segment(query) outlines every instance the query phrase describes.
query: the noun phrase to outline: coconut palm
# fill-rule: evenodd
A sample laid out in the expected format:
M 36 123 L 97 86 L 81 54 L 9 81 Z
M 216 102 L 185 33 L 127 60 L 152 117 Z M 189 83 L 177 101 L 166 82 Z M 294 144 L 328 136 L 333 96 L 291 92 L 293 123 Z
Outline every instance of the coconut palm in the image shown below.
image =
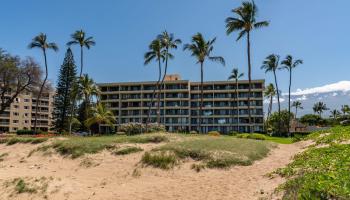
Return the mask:
M 239 32 L 238 36 L 236 41 L 240 40 L 244 36 L 246 36 L 247 44 L 248 71 L 249 87 L 248 103 L 249 123 L 251 123 L 250 99 L 251 91 L 251 52 L 250 35 L 252 30 L 268 26 L 270 22 L 266 21 L 262 21 L 258 22 L 256 20 L 258 9 L 254 2 L 244 1 L 241 6 L 232 10 L 234 17 L 228 17 L 226 20 L 226 31 L 227 35 L 228 35 L 234 32 Z M 249 126 L 249 132 L 251 132 L 251 128 Z
M 191 56 L 195 57 L 197 61 L 200 65 L 201 88 L 201 100 L 199 108 L 200 108 L 198 115 L 199 117 L 198 122 L 197 120 L 198 131 L 200 131 L 200 125 L 202 121 L 201 118 L 203 106 L 203 88 L 204 64 L 206 60 L 222 63 L 220 64 L 225 65 L 225 61 L 223 57 L 219 56 L 212 56 L 211 54 L 214 48 L 214 44 L 216 40 L 216 38 L 206 41 L 201 33 L 198 33 L 193 36 L 192 37 L 191 43 L 187 44 L 184 45 L 184 50 L 189 50 L 187 51 L 191 52 Z
M 80 73 L 79 77 L 81 77 L 83 72 L 83 50 L 85 46 L 88 50 L 89 49 L 96 44 L 93 38 L 94 37 L 86 37 L 86 33 L 82 30 L 77 30 L 77 31 L 70 35 L 72 40 L 67 43 L 68 46 L 74 45 L 78 45 L 80 46 L 81 56 L 81 60 Z
M 238 88 L 238 80 L 245 75 L 243 74 L 245 73 L 240 73 L 238 69 L 236 68 L 234 68 L 231 73 L 228 79 L 230 80 L 234 80 L 235 82 L 235 91 L 236 99 L 237 121 L 237 130 L 239 130 L 238 126 L 239 124 L 239 108 L 238 110 L 239 105 Z M 234 106 L 232 104 L 232 112 Z M 233 117 L 233 114 L 232 115 Z M 233 130 L 233 127 L 232 128 Z
M 329 110 L 326 105 L 326 104 L 322 102 L 318 102 L 314 104 L 313 109 L 314 112 L 319 114 L 320 117 L 322 117 L 322 113 L 326 110 Z
M 330 111 L 331 115 L 330 117 L 332 117 L 335 121 L 341 114 L 341 112 L 336 109 Z
M 302 104 L 300 101 L 295 101 L 292 103 L 292 107 L 295 107 L 295 118 L 297 118 L 298 109 L 303 109 Z
M 348 105 L 342 105 L 341 108 L 341 112 L 343 113 L 343 117 L 344 116 L 350 112 L 350 106 Z
M 152 93 L 152 96 L 151 101 L 149 107 L 147 123 L 150 121 L 151 109 L 153 102 L 155 94 L 156 89 L 158 92 L 157 97 L 158 95 L 157 110 L 157 122 L 159 125 L 160 121 L 160 87 L 159 87 L 161 79 L 162 72 L 161 61 L 165 59 L 164 51 L 162 51 L 163 45 L 162 47 L 162 43 L 160 39 L 154 39 L 149 46 L 149 51 L 145 53 L 144 58 L 144 65 L 148 65 L 151 61 L 156 60 L 154 61 L 158 62 L 158 79 L 155 87 Z
M 173 34 L 171 32 L 170 34 L 166 31 L 165 31 L 157 37 L 161 42 L 163 50 L 164 56 L 164 60 L 165 64 L 164 71 L 162 79 L 160 83 L 160 94 L 164 83 L 165 78 L 167 74 L 168 66 L 168 61 L 169 59 L 173 59 L 174 57 L 170 52 L 171 49 L 177 49 L 178 45 L 179 45 L 183 42 L 179 39 L 175 39 Z
M 264 96 L 268 99 L 269 99 L 269 104 L 267 118 L 268 120 L 272 112 L 273 100 L 273 99 L 276 95 L 276 91 L 274 86 L 271 82 L 266 88 L 264 92 Z
M 76 95 L 81 97 L 81 98 L 85 103 L 85 118 L 86 120 L 89 116 L 89 112 L 92 100 L 93 100 L 93 97 L 98 97 L 98 96 L 100 92 L 98 87 L 95 83 L 93 79 L 88 76 L 88 74 L 83 74 L 78 80 L 78 95 Z
M 47 42 L 47 38 L 46 34 L 42 33 L 38 34 L 40 35 L 35 36 L 32 40 L 32 41 L 28 46 L 29 49 L 38 48 L 42 50 L 44 58 L 45 68 L 45 77 L 39 91 L 36 101 L 35 115 L 34 126 L 34 131 L 36 131 L 37 125 L 38 108 L 39 104 L 39 100 L 42 94 L 43 89 L 46 83 L 48 76 L 48 71 L 46 51 L 52 49 L 50 50 L 54 50 L 56 52 L 58 51 L 58 47 L 56 44 L 56 43 L 51 42 Z
M 99 133 L 101 133 L 101 124 L 106 124 L 110 126 L 111 127 L 113 127 L 116 120 L 114 115 L 113 112 L 112 112 L 106 108 L 104 104 L 100 103 L 97 103 L 96 107 L 91 108 L 92 116 L 85 121 L 85 125 L 90 128 L 93 124 L 98 124 L 99 129 Z
M 295 60 L 293 58 L 291 55 L 287 55 L 285 59 L 281 62 L 282 66 L 281 69 L 285 69 L 289 71 L 289 83 L 288 100 L 288 111 L 289 113 L 288 118 L 289 116 L 288 123 L 288 128 L 289 126 L 290 121 L 291 105 L 291 93 L 292 75 L 292 70 L 296 68 L 299 65 L 303 63 L 303 61 L 299 59 Z M 290 132 L 289 130 L 288 132 Z

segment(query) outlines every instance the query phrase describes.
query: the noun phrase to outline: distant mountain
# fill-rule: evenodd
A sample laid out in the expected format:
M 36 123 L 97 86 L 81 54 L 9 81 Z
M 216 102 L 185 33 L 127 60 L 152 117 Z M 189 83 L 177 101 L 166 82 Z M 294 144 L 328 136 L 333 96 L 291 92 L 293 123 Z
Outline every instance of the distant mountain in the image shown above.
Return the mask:
M 340 110 L 341 105 L 347 104 L 350 105 L 350 81 L 340 81 L 340 82 L 329 84 L 323 86 L 311 88 L 302 89 L 298 89 L 297 91 L 291 93 L 291 102 L 298 100 L 302 102 L 303 110 L 298 110 L 298 116 L 306 114 L 313 113 L 312 106 L 313 108 L 314 103 L 321 101 L 325 103 L 329 109 L 336 109 Z M 288 93 L 283 93 L 281 99 L 280 97 L 281 103 L 281 109 L 288 109 Z M 274 100 L 273 110 L 276 111 L 277 109 L 277 97 Z M 269 102 L 265 99 L 265 112 L 267 112 L 267 107 Z M 324 113 L 325 116 L 329 116 L 329 110 Z M 294 111 L 293 107 L 292 109 L 293 113 Z

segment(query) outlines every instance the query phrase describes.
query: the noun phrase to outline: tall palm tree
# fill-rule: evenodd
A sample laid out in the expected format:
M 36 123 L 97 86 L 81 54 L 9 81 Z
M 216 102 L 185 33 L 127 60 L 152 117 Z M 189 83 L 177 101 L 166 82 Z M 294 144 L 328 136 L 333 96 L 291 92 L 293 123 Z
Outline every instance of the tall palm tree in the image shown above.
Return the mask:
M 48 76 L 48 71 L 47 60 L 46 51 L 52 49 L 50 50 L 54 50 L 56 52 L 58 51 L 58 47 L 56 43 L 51 42 L 47 42 L 47 38 L 46 34 L 42 33 L 38 34 L 40 35 L 35 36 L 32 40 L 32 41 L 28 46 L 29 49 L 38 48 L 42 50 L 44 58 L 45 66 L 45 77 L 39 91 L 36 101 L 35 117 L 34 124 L 34 131 L 36 131 L 37 125 L 37 121 L 38 111 L 39 101 L 42 94 L 43 89 L 46 83 Z
M 290 124 L 291 102 L 291 93 L 292 75 L 292 70 L 298 66 L 299 65 L 303 63 L 303 61 L 299 59 L 295 60 L 292 59 L 294 58 L 290 55 L 287 55 L 285 59 L 281 62 L 282 66 L 281 70 L 282 69 L 285 69 L 289 71 L 289 80 L 288 103 L 288 114 L 289 112 L 288 119 L 288 127 L 290 127 L 289 124 Z M 289 129 L 288 132 L 290 132 Z
M 86 33 L 82 30 L 77 30 L 77 31 L 70 35 L 72 40 L 67 43 L 68 46 L 75 45 L 80 45 L 81 55 L 81 60 L 80 73 L 79 77 L 81 77 L 83 72 L 83 50 L 85 46 L 88 50 L 89 49 L 96 44 L 93 38 L 94 37 L 86 37 Z
M 256 20 L 258 9 L 254 2 L 244 1 L 241 6 L 232 10 L 234 17 L 228 17 L 226 20 L 226 31 L 227 35 L 228 35 L 234 32 L 239 32 L 238 36 L 236 41 L 240 40 L 242 37 L 246 35 L 247 45 L 248 70 L 249 88 L 248 102 L 249 120 L 249 125 L 251 122 L 250 99 L 251 91 L 251 52 L 250 35 L 252 30 L 268 26 L 270 22 L 266 21 L 262 21 L 258 22 Z M 251 127 L 249 127 L 249 132 L 251 132 Z
M 267 118 L 268 120 L 272 112 L 273 100 L 273 99 L 276 95 L 276 90 L 273 84 L 271 82 L 266 88 L 264 92 L 264 96 L 269 99 L 269 104 Z
M 201 33 L 198 33 L 193 36 L 192 37 L 191 43 L 187 44 L 184 45 L 184 50 L 187 50 L 191 52 L 191 56 L 195 57 L 197 61 L 200 65 L 201 88 L 201 98 L 200 109 L 198 114 L 199 118 L 197 122 L 198 130 L 198 131 L 202 131 L 200 129 L 200 125 L 202 122 L 203 97 L 203 90 L 204 62 L 207 60 L 220 63 L 225 66 L 225 61 L 223 57 L 219 56 L 212 56 L 211 54 L 214 48 L 214 44 L 216 40 L 216 38 L 206 41 Z
M 324 102 L 318 102 L 314 104 L 313 109 L 314 112 L 319 114 L 320 117 L 322 117 L 322 113 L 326 110 L 329 110 Z
M 343 114 L 344 117 L 348 112 L 349 114 L 350 111 L 350 106 L 348 105 L 343 105 L 341 106 L 341 110 Z
M 85 121 L 85 125 L 90 128 L 93 124 L 98 124 L 99 129 L 99 133 L 101 133 L 101 123 L 109 125 L 110 127 L 114 127 L 113 126 L 116 121 L 116 119 L 112 111 L 108 110 L 105 106 L 105 105 L 101 103 L 97 103 L 96 108 L 95 106 L 92 110 L 92 116 Z
M 93 100 L 93 97 L 97 97 L 98 96 L 100 92 L 98 87 L 95 83 L 93 79 L 88 76 L 88 74 L 83 74 L 82 77 L 79 78 L 78 83 L 78 96 L 81 96 L 85 103 L 85 118 L 86 120 L 89 116 L 89 112 L 92 100 Z
M 148 65 L 150 62 L 154 60 L 158 62 L 158 79 L 156 85 L 156 86 L 153 91 L 150 105 L 149 106 L 148 116 L 147 123 L 150 121 L 151 109 L 153 102 L 156 90 L 158 91 L 157 98 L 158 96 L 157 111 L 157 122 L 159 125 L 160 121 L 160 85 L 159 87 L 160 84 L 162 72 L 161 61 L 165 59 L 164 51 L 162 51 L 162 43 L 160 39 L 154 39 L 149 46 L 149 51 L 145 53 L 144 58 L 144 65 Z
M 292 107 L 295 107 L 295 118 L 297 118 L 298 109 L 303 109 L 302 104 L 300 101 L 295 101 L 292 103 Z
M 160 83 L 160 92 L 161 94 L 162 87 L 166 87 L 162 85 L 164 84 L 164 81 L 167 74 L 168 65 L 168 61 L 169 59 L 173 59 L 174 57 L 170 52 L 171 49 L 177 49 L 178 45 L 179 45 L 183 42 L 179 39 L 175 39 L 173 34 L 171 32 L 170 34 L 166 31 L 165 31 L 157 37 L 161 42 L 162 48 L 163 48 L 164 58 L 165 64 L 164 71 L 162 79 Z
M 335 121 L 341 114 L 341 112 L 336 109 L 330 111 L 331 115 L 330 117 L 332 117 Z
M 239 130 L 239 108 L 238 110 L 239 105 L 238 88 L 238 80 L 245 75 L 243 74 L 245 73 L 240 73 L 238 69 L 236 68 L 234 68 L 231 73 L 228 79 L 230 80 L 234 80 L 235 82 L 235 87 L 236 103 L 237 119 L 237 130 Z M 234 106 L 232 104 L 232 112 Z M 233 118 L 233 113 L 232 116 Z M 233 130 L 233 125 L 232 128 Z

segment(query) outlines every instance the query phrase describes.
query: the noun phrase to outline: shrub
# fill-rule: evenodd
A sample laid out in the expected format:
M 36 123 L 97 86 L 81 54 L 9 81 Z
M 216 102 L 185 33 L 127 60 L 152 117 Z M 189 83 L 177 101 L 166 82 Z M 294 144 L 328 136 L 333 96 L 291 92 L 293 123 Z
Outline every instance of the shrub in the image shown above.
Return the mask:
M 191 133 L 189 134 L 198 134 L 198 132 L 194 130 L 189 132 Z
M 166 131 L 165 126 L 161 124 L 153 123 L 149 123 L 151 124 L 147 124 L 147 132 L 149 133 L 164 132 Z
M 142 163 L 147 166 L 152 166 L 156 168 L 166 169 L 170 169 L 174 167 L 178 162 L 178 159 L 176 155 L 172 152 L 161 152 L 158 151 L 154 152 L 146 152 L 143 156 L 141 160 Z
M 231 131 L 227 134 L 230 136 L 236 136 L 240 133 L 236 131 L 235 131 Z
M 38 134 L 33 130 L 17 130 L 16 134 L 19 135 L 33 135 Z
M 239 134 L 238 133 L 237 138 L 246 138 L 250 135 L 247 133 L 241 133 L 243 134 Z
M 257 133 L 247 134 L 249 133 L 245 133 L 243 134 L 238 134 L 237 137 L 238 138 L 255 139 L 253 140 L 266 140 L 266 136 L 262 134 Z
M 211 131 L 207 134 L 210 136 L 220 136 L 221 134 L 217 131 Z
M 205 169 L 207 167 L 203 164 L 192 164 L 191 167 L 191 169 L 195 170 L 196 172 L 200 172 L 200 171 Z
M 267 128 L 271 128 L 273 133 L 280 136 L 287 135 L 288 131 L 288 121 L 289 119 L 293 119 L 294 117 L 293 113 L 288 114 L 290 113 L 286 110 L 282 110 L 280 114 L 277 112 L 272 113 L 267 123 L 270 126 Z
M 121 132 L 123 132 L 128 135 L 134 135 L 138 134 L 145 133 L 165 132 L 165 127 L 166 126 L 155 123 L 151 123 L 146 125 L 141 123 L 124 123 L 119 126 L 118 130 L 119 134 Z

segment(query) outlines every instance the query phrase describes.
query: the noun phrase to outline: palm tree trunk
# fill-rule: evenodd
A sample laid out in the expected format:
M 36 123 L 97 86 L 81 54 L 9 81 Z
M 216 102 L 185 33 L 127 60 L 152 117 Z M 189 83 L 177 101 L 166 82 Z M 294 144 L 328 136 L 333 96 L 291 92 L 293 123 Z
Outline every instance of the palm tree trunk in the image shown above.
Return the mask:
M 199 117 L 198 120 L 197 124 L 199 132 L 202 132 L 200 125 L 202 124 L 202 114 L 203 110 L 202 112 L 203 108 L 203 72 L 204 74 L 203 69 L 203 65 L 204 63 L 202 62 L 200 63 L 201 67 L 201 97 L 200 110 L 198 114 Z
M 80 77 L 82 77 L 83 67 L 83 46 L 81 46 L 81 64 L 80 73 Z
M 272 95 L 270 98 L 269 108 L 268 109 L 268 114 L 267 118 L 268 120 L 270 116 L 272 111 L 273 97 Z
M 239 104 L 238 89 L 238 81 L 236 78 L 236 87 L 235 91 L 236 95 L 236 101 L 237 105 L 236 106 L 237 110 L 236 108 L 237 112 L 237 123 L 236 121 L 237 127 L 237 133 L 239 130 L 239 117 L 240 119 L 239 114 Z
M 251 63 L 250 46 L 250 31 L 248 31 L 247 34 L 247 47 L 248 63 L 248 79 L 249 83 L 248 100 L 248 125 L 249 123 L 248 129 L 248 133 L 251 133 L 252 129 L 251 131 L 251 112 L 250 105 L 251 101 L 250 103 L 251 87 Z
M 291 86 L 292 74 L 292 70 L 291 67 L 289 71 L 290 71 L 289 87 L 289 91 L 288 102 L 288 136 L 290 136 L 290 121 L 291 107 L 290 102 L 291 104 L 291 97 L 290 99 L 291 93 Z
M 280 117 L 281 112 L 280 105 L 280 97 L 278 85 L 276 73 L 277 72 L 273 71 L 275 83 L 277 92 L 278 109 L 279 116 L 278 127 L 278 129 L 280 135 L 281 127 L 281 121 L 280 119 L 281 115 Z
M 160 59 L 158 59 L 159 71 L 157 86 L 158 92 L 158 96 L 157 111 L 157 122 L 159 126 L 160 123 L 160 105 L 161 91 L 161 87 L 160 83 L 161 79 L 161 63 Z
M 164 72 L 160 85 L 161 86 L 160 89 L 160 94 L 162 90 L 163 85 L 165 90 L 165 86 L 164 81 L 167 74 L 168 60 L 168 47 L 166 50 L 165 65 Z M 165 95 L 163 98 L 163 114 L 165 117 Z M 163 122 L 165 125 L 165 119 L 164 117 L 164 122 Z
M 295 115 L 295 119 L 297 119 L 297 115 L 298 107 L 296 105 L 296 109 L 295 113 L 296 111 Z
M 40 88 L 36 101 L 35 117 L 34 124 L 34 130 L 36 133 L 37 129 L 37 125 L 38 111 L 39 101 L 42 94 L 43 89 L 46 83 L 48 76 L 48 69 L 47 64 L 46 51 L 44 48 L 43 50 L 45 65 L 45 77 L 43 82 Z

